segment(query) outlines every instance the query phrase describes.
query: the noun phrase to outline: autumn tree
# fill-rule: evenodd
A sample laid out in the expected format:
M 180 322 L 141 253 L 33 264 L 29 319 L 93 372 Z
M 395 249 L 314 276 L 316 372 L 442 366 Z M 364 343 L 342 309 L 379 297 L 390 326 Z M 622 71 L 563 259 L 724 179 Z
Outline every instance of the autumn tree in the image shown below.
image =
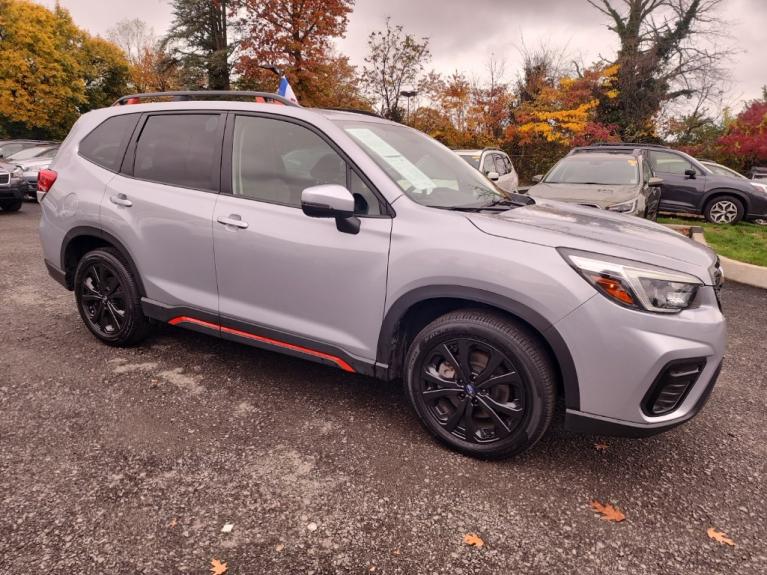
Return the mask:
M 299 101 L 306 105 L 332 107 L 362 104 L 356 70 L 345 56 L 335 54 L 332 49 L 332 39 L 344 36 L 354 0 L 305 0 L 298 2 L 291 0 L 242 0 L 239 24 L 242 33 L 241 54 L 235 68 L 243 75 L 241 84 L 247 87 L 272 91 L 278 79 L 263 66 L 273 66 L 285 73 Z
M 17 137 L 59 138 L 64 136 L 80 114 L 94 108 L 111 104 L 118 97 L 125 93 L 128 74 L 128 62 L 117 47 L 101 38 L 94 38 L 74 25 L 68 11 L 58 6 L 52 11 L 30 0 L 0 0 L 0 114 L 0 132 Z
M 656 139 L 655 125 L 658 114 L 663 106 L 682 98 L 694 96 L 701 88 L 712 80 L 723 75 L 720 63 L 731 53 L 726 49 L 712 47 L 711 38 L 721 37 L 721 27 L 716 19 L 716 11 L 722 0 L 587 0 L 609 20 L 608 28 L 617 34 L 621 45 L 614 63 L 618 66 L 617 86 L 618 97 L 600 108 L 600 115 L 607 121 L 619 126 L 621 135 L 625 141 L 643 141 Z
M 429 39 L 425 37 L 420 39 L 404 31 L 401 25 L 392 26 L 391 21 L 387 17 L 384 30 L 372 32 L 368 40 L 369 53 L 365 59 L 363 74 L 365 85 L 371 97 L 378 101 L 381 114 L 395 121 L 402 121 L 404 116 L 401 104 L 402 97 L 401 93 L 404 88 L 417 86 L 422 71 L 431 58 L 429 47 Z
M 719 138 L 718 143 L 720 157 L 729 165 L 744 172 L 755 166 L 762 166 L 767 164 L 767 98 L 751 101 L 740 114 L 727 126 L 725 134 Z
M 512 120 L 506 131 L 506 147 L 525 159 L 518 163 L 522 178 L 528 180 L 532 174 L 545 172 L 558 159 L 565 155 L 573 146 L 584 145 L 597 141 L 617 141 L 617 127 L 601 123 L 596 115 L 601 100 L 611 100 L 618 96 L 614 87 L 616 67 L 601 68 L 597 66 L 582 72 L 580 76 L 564 76 L 555 80 L 540 81 L 540 68 L 531 68 L 530 73 L 535 76 L 522 81 L 525 86 L 535 86 L 535 90 L 518 93 L 516 101 L 512 105 Z
M 162 50 L 166 50 L 183 65 L 182 79 L 189 89 L 203 87 L 213 90 L 226 90 L 230 88 L 230 57 L 236 45 L 231 40 L 229 31 L 235 0 L 173 0 L 173 20 L 168 35 L 163 39 Z

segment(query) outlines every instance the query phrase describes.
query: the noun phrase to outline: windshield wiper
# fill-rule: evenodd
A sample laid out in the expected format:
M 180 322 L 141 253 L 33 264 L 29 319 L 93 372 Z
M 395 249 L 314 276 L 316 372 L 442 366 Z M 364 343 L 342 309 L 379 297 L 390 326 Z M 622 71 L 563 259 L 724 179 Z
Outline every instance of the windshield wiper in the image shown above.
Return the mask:
M 475 205 L 453 206 L 428 206 L 453 211 L 469 212 L 492 211 L 507 211 L 519 207 L 534 204 L 535 200 L 529 196 L 515 193 L 513 194 L 508 194 L 487 204 Z

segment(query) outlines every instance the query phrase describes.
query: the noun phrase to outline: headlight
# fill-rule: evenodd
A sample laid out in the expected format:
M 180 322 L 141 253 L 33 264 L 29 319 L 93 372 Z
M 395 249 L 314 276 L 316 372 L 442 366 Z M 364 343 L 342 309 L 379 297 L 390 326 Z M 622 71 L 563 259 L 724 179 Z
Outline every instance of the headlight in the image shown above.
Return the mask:
M 16 166 L 12 172 L 10 176 L 14 179 L 19 179 L 23 177 L 23 168 L 20 166 Z
M 622 213 L 626 213 L 635 212 L 638 200 L 639 199 L 635 199 L 630 201 L 607 206 L 606 210 Z
M 614 302 L 625 307 L 658 313 L 677 313 L 689 307 L 693 301 L 699 287 L 705 284 L 695 276 L 641 263 L 595 254 L 559 248 L 560 253 L 576 271 L 603 295 Z

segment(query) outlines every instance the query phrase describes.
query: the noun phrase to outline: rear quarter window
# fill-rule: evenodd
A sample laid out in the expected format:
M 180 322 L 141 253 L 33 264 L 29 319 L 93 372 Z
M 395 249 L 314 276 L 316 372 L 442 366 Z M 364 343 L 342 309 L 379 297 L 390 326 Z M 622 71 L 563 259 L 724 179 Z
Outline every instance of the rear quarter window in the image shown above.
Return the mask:
M 139 118 L 139 114 L 125 114 L 108 118 L 81 140 L 79 147 L 79 154 L 88 160 L 104 168 L 115 172 L 119 170 L 125 151 Z

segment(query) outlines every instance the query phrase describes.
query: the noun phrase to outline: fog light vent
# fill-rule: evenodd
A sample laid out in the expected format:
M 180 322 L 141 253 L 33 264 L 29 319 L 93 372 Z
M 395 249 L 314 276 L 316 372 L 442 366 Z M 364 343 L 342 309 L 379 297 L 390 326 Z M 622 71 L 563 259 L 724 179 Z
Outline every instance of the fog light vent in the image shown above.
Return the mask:
M 658 416 L 671 412 L 680 405 L 689 391 L 698 380 L 706 364 L 705 359 L 693 359 L 689 360 L 676 360 L 666 365 L 651 387 L 642 404 L 643 411 L 649 416 Z

